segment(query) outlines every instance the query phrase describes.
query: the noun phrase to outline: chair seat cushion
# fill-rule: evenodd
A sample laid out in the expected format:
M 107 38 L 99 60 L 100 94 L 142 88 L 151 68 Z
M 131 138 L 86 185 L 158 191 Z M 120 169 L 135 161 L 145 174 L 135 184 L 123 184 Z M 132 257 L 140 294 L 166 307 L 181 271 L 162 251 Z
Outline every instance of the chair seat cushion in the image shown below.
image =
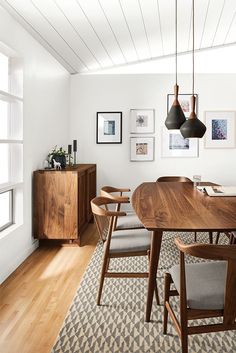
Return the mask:
M 145 229 L 138 229 L 134 230 L 129 230 L 113 231 L 110 246 L 110 253 L 125 253 L 129 252 L 146 251 L 150 249 L 151 233 Z
M 143 224 L 141 222 L 135 213 L 127 213 L 127 215 L 126 216 L 118 217 L 117 221 L 116 230 L 131 229 L 137 229 L 144 228 Z
M 194 309 L 200 309 L 219 310 L 224 308 L 224 296 L 226 279 L 227 267 L 227 262 L 223 261 L 215 261 L 213 262 L 199 263 L 186 265 L 186 280 L 187 302 L 188 307 Z M 176 288 L 179 293 L 180 291 L 180 265 L 175 265 L 169 271 L 171 275 Z

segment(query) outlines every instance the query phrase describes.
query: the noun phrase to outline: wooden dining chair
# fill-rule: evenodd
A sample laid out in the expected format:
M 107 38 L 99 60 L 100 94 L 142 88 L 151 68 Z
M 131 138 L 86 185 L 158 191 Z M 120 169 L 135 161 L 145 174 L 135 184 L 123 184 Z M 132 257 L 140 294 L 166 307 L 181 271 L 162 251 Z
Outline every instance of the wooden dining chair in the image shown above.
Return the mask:
M 148 272 L 109 272 L 109 263 L 111 258 L 146 256 L 150 257 L 151 232 L 150 232 L 145 229 L 137 229 L 127 230 L 113 231 L 113 225 L 117 216 L 125 216 L 126 212 L 109 210 L 109 205 L 113 204 L 117 204 L 117 201 L 110 198 L 100 196 L 95 198 L 91 201 L 91 206 L 97 227 L 98 232 L 103 242 L 103 259 L 97 299 L 97 305 L 100 305 L 102 292 L 105 277 L 113 278 L 121 277 L 148 278 L 149 274 Z M 155 285 L 155 294 L 158 306 L 160 305 L 157 284 Z M 119 203 L 124 203 L 124 200 L 119 200 Z
M 236 244 L 236 231 L 231 231 L 233 232 L 223 232 L 224 235 L 228 237 L 229 241 L 229 244 Z M 216 244 L 218 244 L 221 233 L 219 232 L 217 232 L 215 243 Z
M 157 179 L 157 182 L 191 182 L 192 184 L 192 180 L 187 177 L 181 176 L 162 176 Z
M 145 227 L 143 225 L 137 216 L 134 211 L 131 212 L 125 212 L 125 217 L 116 217 L 114 221 L 113 228 L 113 230 L 120 230 L 137 229 L 141 229 Z M 121 209 L 121 203 L 119 202 L 120 198 L 125 197 L 123 193 L 130 192 L 130 189 L 126 188 L 117 188 L 110 186 L 105 186 L 103 187 L 102 187 L 100 192 L 102 197 L 103 196 L 109 198 L 113 200 L 117 201 L 116 211 L 120 211 Z M 125 203 L 130 203 L 129 197 L 126 197 L 126 202 L 122 202 Z
M 235 294 L 236 288 L 236 245 L 193 244 L 189 245 L 183 244 L 180 239 L 175 239 L 175 243 L 180 251 L 180 265 L 173 266 L 165 276 L 164 305 L 164 318 L 163 333 L 167 334 L 167 325 L 168 315 L 169 313 L 182 343 L 182 353 L 188 353 L 188 335 L 231 330 L 236 330 L 236 325 L 235 321 L 236 315 L 236 298 Z M 215 317 L 224 318 L 216 324 L 194 325 L 188 326 L 188 320 L 211 318 Z M 180 296 L 180 320 L 179 322 L 170 304 L 170 296 Z M 190 264 L 185 264 L 185 254 L 200 258 L 220 261 L 216 261 Z M 172 281 L 177 290 L 170 289 Z

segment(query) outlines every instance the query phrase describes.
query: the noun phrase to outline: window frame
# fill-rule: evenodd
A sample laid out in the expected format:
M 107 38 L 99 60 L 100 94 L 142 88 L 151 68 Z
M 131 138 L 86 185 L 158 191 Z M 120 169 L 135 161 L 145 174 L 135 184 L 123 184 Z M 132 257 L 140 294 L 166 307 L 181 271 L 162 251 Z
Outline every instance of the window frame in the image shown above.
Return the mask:
M 9 217 L 10 221 L 0 227 L 0 238 L 9 233 L 4 231 L 14 225 L 19 226 L 23 224 L 23 196 L 24 198 L 23 189 L 23 156 L 24 152 L 23 147 L 23 60 L 19 57 L 15 51 L 5 45 L 4 43 L 0 42 L 0 53 L 8 58 L 8 88 L 4 91 L 0 89 L 0 101 L 4 101 L 8 103 L 8 111 L 7 113 L 8 125 L 10 129 L 6 138 L 0 138 L 0 144 L 7 144 L 9 147 L 8 155 L 9 177 L 8 182 L 0 184 L 0 195 L 6 192 L 10 192 Z M 20 104 L 18 109 L 16 105 Z M 15 165 L 15 161 L 20 163 L 16 163 L 16 168 Z
M 1 191 L 0 190 L 0 195 L 6 193 L 10 193 L 9 211 L 9 215 L 10 221 L 6 223 L 0 227 L 0 232 L 1 232 L 6 229 L 10 226 L 14 224 L 14 216 L 13 199 L 13 190 L 12 188 L 7 190 Z

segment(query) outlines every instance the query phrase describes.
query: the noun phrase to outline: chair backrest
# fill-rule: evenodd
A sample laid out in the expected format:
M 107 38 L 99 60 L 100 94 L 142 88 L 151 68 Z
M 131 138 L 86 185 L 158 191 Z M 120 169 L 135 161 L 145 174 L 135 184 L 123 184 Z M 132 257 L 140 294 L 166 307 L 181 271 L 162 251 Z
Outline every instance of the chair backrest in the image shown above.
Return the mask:
M 91 207 L 94 217 L 98 232 L 100 237 L 103 242 L 106 241 L 108 236 L 111 236 L 115 219 L 119 216 L 125 216 L 126 214 L 125 212 L 117 211 L 111 211 L 108 206 L 111 204 L 124 203 L 126 202 L 126 198 L 120 197 L 119 196 L 118 201 L 107 197 L 102 196 L 98 196 L 91 200 Z
M 236 245 L 224 245 L 202 244 L 193 244 L 187 245 L 183 243 L 178 237 L 175 241 L 177 246 L 180 251 L 180 270 L 181 274 L 180 281 L 180 285 L 182 289 L 182 293 L 184 298 L 182 298 L 186 305 L 186 285 L 185 270 L 185 266 L 184 253 L 195 257 L 207 259 L 212 260 L 216 260 L 227 261 L 227 273 L 225 287 L 225 295 L 224 306 L 223 323 L 229 325 L 234 324 L 236 316 L 236 254 Z
M 160 182 L 192 182 L 189 178 L 182 176 L 163 176 L 161 177 L 160 177 L 155 181 Z

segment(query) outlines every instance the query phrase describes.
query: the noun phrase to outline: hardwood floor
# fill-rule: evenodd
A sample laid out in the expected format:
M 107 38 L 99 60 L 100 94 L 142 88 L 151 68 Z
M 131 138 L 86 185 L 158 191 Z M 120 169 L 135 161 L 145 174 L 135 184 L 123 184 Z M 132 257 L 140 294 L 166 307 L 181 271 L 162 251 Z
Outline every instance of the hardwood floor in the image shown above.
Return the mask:
M 72 247 L 66 246 L 62 247 L 58 245 L 48 246 L 41 246 L 28 258 L 24 262 L 0 287 L 0 352 L 7 353 L 49 353 L 55 341 L 67 312 L 78 287 L 81 279 L 94 250 L 98 239 L 96 229 L 94 224 L 90 224 L 88 228 L 82 236 L 82 242 L 81 247 L 73 246 Z

